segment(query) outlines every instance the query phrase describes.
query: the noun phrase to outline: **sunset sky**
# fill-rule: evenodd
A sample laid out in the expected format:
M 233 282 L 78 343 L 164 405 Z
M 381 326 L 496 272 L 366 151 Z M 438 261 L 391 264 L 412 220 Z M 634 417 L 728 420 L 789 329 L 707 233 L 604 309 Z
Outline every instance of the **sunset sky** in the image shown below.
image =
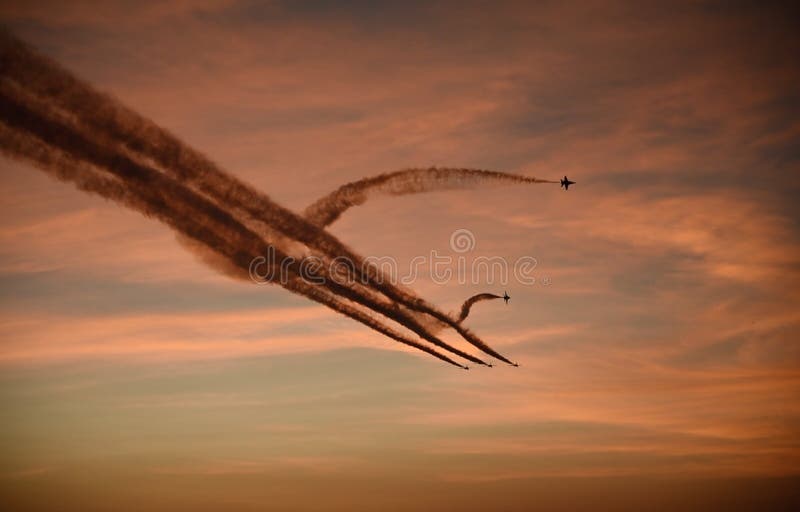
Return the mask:
M 0 1 L 0 24 L 81 77 L 167 129 L 235 175 L 296 212 L 348 181 L 408 167 L 446 166 L 491 169 L 555 180 L 567 175 L 578 183 L 565 192 L 556 184 L 503 186 L 374 199 L 345 213 L 329 230 L 362 255 L 395 257 L 401 270 L 432 251 L 455 257 L 450 234 L 459 229 L 473 233 L 476 246 L 464 257 L 536 258 L 536 284 L 436 281 L 427 265 L 408 287 L 449 313 L 474 293 L 507 291 L 513 300 L 479 303 L 464 323 L 521 367 L 500 364 L 461 371 L 277 286 L 257 286 L 218 274 L 185 249 L 166 225 L 55 180 L 28 164 L 0 157 L 0 508 L 11 510 L 503 510 L 784 508 L 800 499 L 800 12 L 777 3 L 735 2 L 368 2 L 210 0 L 163 2 L 33 2 Z

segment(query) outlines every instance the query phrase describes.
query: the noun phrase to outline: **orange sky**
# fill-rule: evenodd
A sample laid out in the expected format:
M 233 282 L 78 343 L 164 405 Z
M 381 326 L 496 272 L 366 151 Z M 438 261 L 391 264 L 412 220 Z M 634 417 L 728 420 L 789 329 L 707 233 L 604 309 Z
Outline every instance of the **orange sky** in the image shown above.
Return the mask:
M 448 255 L 451 232 L 468 228 L 478 243 L 467 256 L 536 257 L 537 285 L 435 283 L 426 269 L 410 288 L 448 312 L 473 293 L 509 291 L 513 301 L 478 303 L 466 324 L 522 366 L 458 371 L 285 290 L 233 281 L 201 264 L 159 223 L 50 179 L 29 165 L 2 158 L 0 167 L 0 502 L 37 510 L 102 510 L 111 501 L 160 510 L 294 510 L 380 508 L 384 510 L 487 509 L 659 508 L 776 508 L 798 499 L 800 393 L 800 226 L 798 222 L 800 103 L 796 9 L 743 2 L 686 2 L 644 6 L 636 2 L 374 5 L 368 2 L 205 2 L 3 2 L 0 17 L 5 26 L 88 81 L 162 125 L 239 177 L 296 211 L 349 180 L 407 167 L 436 165 L 495 169 L 555 180 L 566 174 L 578 182 L 568 193 L 551 184 L 378 198 L 346 213 L 330 230 L 363 255 L 395 257 L 403 266 L 432 250 Z

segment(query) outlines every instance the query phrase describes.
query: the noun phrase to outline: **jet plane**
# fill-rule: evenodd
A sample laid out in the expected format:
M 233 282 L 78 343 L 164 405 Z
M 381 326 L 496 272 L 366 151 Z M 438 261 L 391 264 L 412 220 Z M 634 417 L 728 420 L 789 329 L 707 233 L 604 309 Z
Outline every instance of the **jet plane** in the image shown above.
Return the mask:
M 560 182 L 562 187 L 566 189 L 564 190 L 568 190 L 569 186 L 576 183 L 577 182 L 571 181 L 569 180 L 566 175 L 565 175 L 563 179 Z
M 502 297 L 505 302 L 505 304 L 509 304 L 508 303 L 511 297 L 508 295 L 506 291 L 504 291 L 504 296 Z

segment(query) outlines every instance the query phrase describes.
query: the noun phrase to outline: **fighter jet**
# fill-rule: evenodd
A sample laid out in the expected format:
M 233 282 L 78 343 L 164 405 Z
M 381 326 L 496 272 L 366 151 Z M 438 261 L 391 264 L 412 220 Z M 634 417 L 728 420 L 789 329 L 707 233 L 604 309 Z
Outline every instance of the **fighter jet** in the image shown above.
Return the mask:
M 511 297 L 508 295 L 506 291 L 504 291 L 504 296 L 502 297 L 505 302 L 506 306 L 507 305 Z
M 563 179 L 560 182 L 562 187 L 566 189 L 564 190 L 568 190 L 568 189 L 571 184 L 575 184 L 575 182 L 568 179 L 566 175 L 565 175 Z

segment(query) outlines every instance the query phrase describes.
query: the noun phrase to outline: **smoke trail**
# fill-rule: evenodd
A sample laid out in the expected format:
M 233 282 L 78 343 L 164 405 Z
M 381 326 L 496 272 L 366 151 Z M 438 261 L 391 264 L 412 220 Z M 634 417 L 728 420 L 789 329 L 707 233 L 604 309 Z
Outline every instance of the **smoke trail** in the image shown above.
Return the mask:
M 463 304 L 461 308 L 459 316 L 457 321 L 462 322 L 466 319 L 469 314 L 471 308 L 475 303 L 487 300 L 500 299 L 504 297 L 489 293 L 482 293 L 473 296 L 467 299 Z
M 228 274 L 240 272 L 238 277 L 246 276 L 253 254 L 263 253 L 266 246 L 257 236 L 207 200 L 180 186 L 157 172 L 81 137 L 79 133 L 53 120 L 38 115 L 6 96 L 6 86 L 0 89 L 0 111 L 3 116 L 3 151 L 14 157 L 26 157 L 49 170 L 59 179 L 75 181 L 79 188 L 98 193 L 165 222 L 178 232 L 213 252 L 218 252 L 229 242 L 235 247 L 223 256 L 235 260 L 235 264 L 217 268 Z M 443 342 L 400 313 L 395 313 L 383 305 L 371 303 L 366 297 L 330 282 L 340 296 L 358 301 L 382 313 L 387 314 L 438 345 L 479 364 L 486 363 Z M 325 305 L 346 314 L 395 339 L 398 335 L 374 319 L 356 315 L 349 309 L 333 300 L 328 300 Z M 314 300 L 324 297 L 295 277 L 287 288 L 305 295 Z M 87 166 L 79 167 L 85 161 L 106 168 L 119 179 L 111 179 L 98 175 Z M 24 136 L 19 133 L 27 133 L 52 142 L 61 148 L 66 154 L 49 151 L 47 144 L 31 142 L 33 136 Z M 425 346 L 415 342 L 410 343 L 417 348 Z M 4 126 L 9 125 L 16 129 L 16 133 Z M 293 271 L 297 272 L 297 267 L 288 267 Z M 285 256 L 279 253 L 278 257 L 285 260 Z M 435 357 L 445 357 L 437 352 Z M 409 344 L 404 337 L 401 342 Z M 425 352 L 432 353 L 426 346 Z
M 28 89 L 45 97 L 100 135 L 115 140 L 129 151 L 138 153 L 160 165 L 182 183 L 223 205 L 228 210 L 235 213 L 248 227 L 266 236 L 277 231 L 323 253 L 322 257 L 335 258 L 340 257 L 351 263 L 350 271 L 359 279 L 365 281 L 392 300 L 398 302 L 410 310 L 409 314 L 426 315 L 453 328 L 466 340 L 486 353 L 511 364 L 509 360 L 495 351 L 482 340 L 456 323 L 444 313 L 411 293 L 392 285 L 376 265 L 369 264 L 333 236 L 273 202 L 265 195 L 242 183 L 218 168 L 208 159 L 150 121 L 129 110 L 110 97 L 94 90 L 49 59 L 40 55 L 8 34 L 2 36 L 1 71 L 11 75 Z
M 374 195 L 390 195 L 397 196 L 442 190 L 461 189 L 492 184 L 516 184 L 559 183 L 559 182 L 520 175 L 487 170 L 462 168 L 413 168 L 381 174 L 345 184 L 307 207 L 303 216 L 312 223 L 321 227 L 328 226 L 336 220 L 348 209 L 362 204 Z
M 398 303 L 383 309 L 382 313 L 418 332 L 422 328 L 408 319 L 412 316 L 427 315 L 454 328 L 465 339 L 488 354 L 511 363 L 475 335 L 426 302 L 410 293 L 389 284 L 375 265 L 363 265 L 363 260 L 331 235 L 271 201 L 268 197 L 221 171 L 213 163 L 150 121 L 127 109 L 108 96 L 97 92 L 48 59 L 39 55 L 8 34 L 0 34 L 0 71 L 6 85 L 9 80 L 21 84 L 32 93 L 41 96 L 92 132 L 92 137 L 107 145 L 124 147 L 123 154 L 135 154 L 159 165 L 180 184 L 177 191 L 175 183 L 168 183 L 158 200 L 165 202 L 175 199 L 169 194 L 186 195 L 196 203 L 198 198 L 208 200 L 214 208 L 210 219 L 216 223 L 215 229 L 233 230 L 233 235 L 242 236 L 241 228 L 274 242 L 277 234 L 282 248 L 300 244 L 321 252 L 322 256 L 330 259 L 342 256 L 352 262 L 352 271 L 378 292 Z M 154 186 L 154 172 L 125 175 L 132 168 L 124 158 L 123 177 L 137 186 Z M 118 155 L 100 152 L 94 155 L 93 165 L 104 166 L 115 172 Z M 372 309 L 374 298 L 362 290 L 336 290 Z M 444 346 L 430 334 L 421 334 L 428 340 Z M 52 142 L 52 134 L 45 134 L 42 139 Z M 79 144 L 77 149 L 86 149 Z
M 225 264 L 225 273 L 240 278 L 248 278 L 249 256 L 243 258 L 228 241 L 210 232 L 198 221 L 199 217 L 174 210 L 176 203 L 165 204 L 153 196 L 152 189 L 126 186 L 118 180 L 105 177 L 81 160 L 77 160 L 67 153 L 49 146 L 34 136 L 10 129 L 4 122 L 0 126 L 0 151 L 10 157 L 30 161 L 61 181 L 70 181 L 83 191 L 92 192 L 125 205 L 149 216 L 154 216 L 168 224 L 190 243 L 203 248 L 214 256 L 215 267 L 219 270 L 219 264 Z M 410 339 L 378 321 L 352 305 L 342 302 L 337 296 L 293 276 L 284 286 L 288 289 L 329 307 L 340 313 L 356 320 L 397 341 L 420 350 L 461 368 L 466 368 L 432 348 Z M 9 112 L 1 100 L 0 109 L 6 119 Z
M 95 164 L 108 167 L 127 181 L 125 186 L 118 180 L 105 178 L 85 169 L 83 173 L 73 173 L 72 178 L 80 188 L 97 192 L 105 197 L 119 201 L 150 216 L 154 216 L 170 225 L 178 231 L 214 250 L 223 243 L 218 239 L 209 240 L 211 234 L 203 232 L 204 226 L 197 227 L 195 232 L 188 231 L 182 219 L 206 218 L 206 222 L 218 229 L 229 229 L 228 236 L 237 235 L 233 242 L 243 245 L 242 236 L 253 235 L 238 225 L 222 211 L 166 180 L 156 172 L 140 166 L 121 155 L 108 153 L 103 146 L 98 146 L 62 126 L 34 114 L 8 98 L 4 86 L 0 98 L 0 111 L 3 115 L 4 122 L 15 126 L 18 131 L 35 130 L 38 135 L 68 149 L 68 156 L 59 157 L 27 141 L 25 137 L 14 138 L 15 132 L 3 133 L 3 148 L 13 156 L 24 155 L 49 169 L 55 168 L 56 178 L 71 179 L 68 170 L 71 156 L 89 159 Z M 394 315 L 400 322 L 408 322 L 412 330 L 459 355 L 480 364 L 486 364 L 477 358 L 445 344 L 413 322 L 409 322 L 399 313 Z M 246 272 L 253 255 L 260 249 L 263 254 L 263 246 L 239 258 L 239 268 Z M 144 189 L 162 197 L 144 202 L 133 193 Z M 195 206 L 192 210 L 170 212 L 168 208 L 188 202 Z M 338 288 L 339 294 L 363 302 L 364 298 L 353 293 L 349 290 Z M 368 325 L 385 334 L 389 331 L 370 320 Z M 378 306 L 379 311 L 390 314 L 394 313 L 384 306 Z M 228 274 L 235 273 L 229 265 L 221 269 Z M 332 308 L 341 311 L 339 304 L 327 303 Z

